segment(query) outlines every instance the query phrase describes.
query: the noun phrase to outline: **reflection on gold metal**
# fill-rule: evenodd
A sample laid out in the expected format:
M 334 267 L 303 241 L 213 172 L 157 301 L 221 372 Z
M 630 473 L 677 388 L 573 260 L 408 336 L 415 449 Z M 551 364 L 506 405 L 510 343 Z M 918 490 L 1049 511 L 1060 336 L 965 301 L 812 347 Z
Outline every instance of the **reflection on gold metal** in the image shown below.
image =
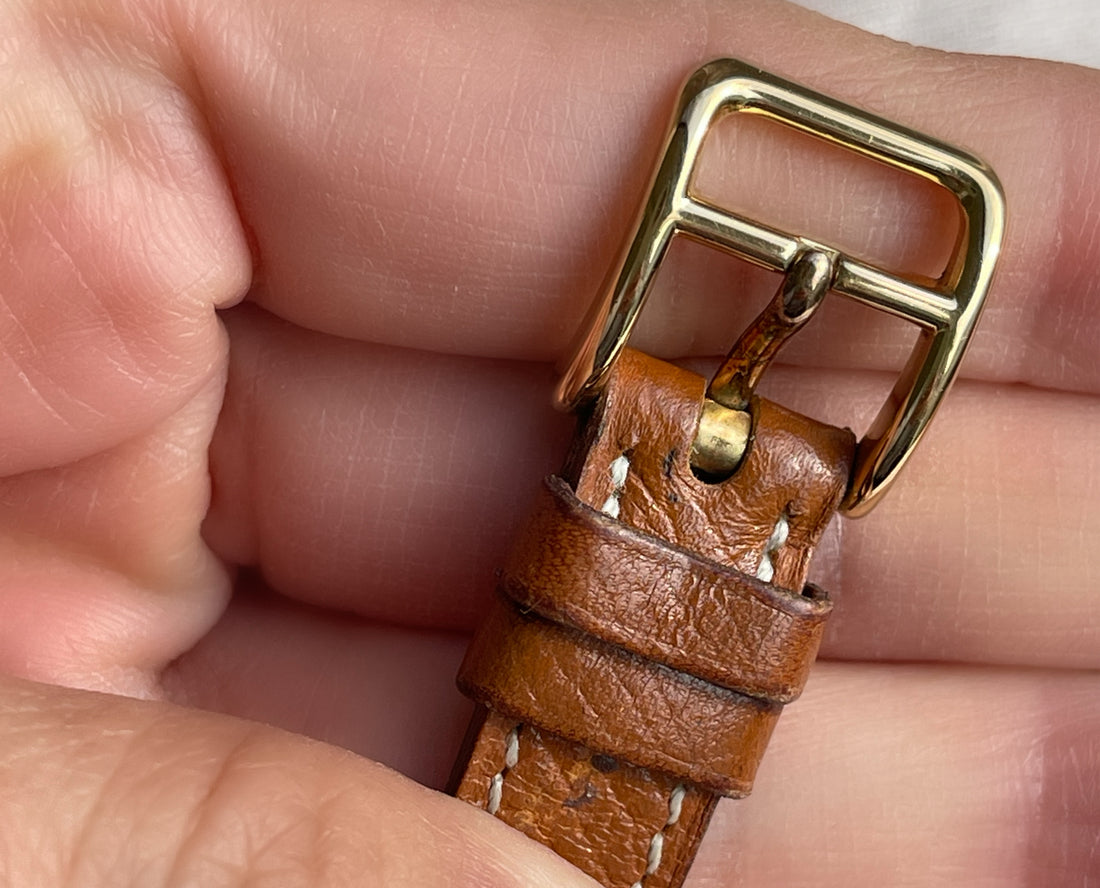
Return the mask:
M 703 403 L 698 429 L 691 453 L 691 465 L 696 474 L 707 481 L 720 481 L 728 477 L 736 470 L 744 455 L 752 430 L 752 413 L 746 409 L 731 409 L 706 397 Z
M 831 286 L 835 272 L 836 253 L 807 248 L 795 258 L 775 296 L 764 310 L 742 334 L 713 378 L 706 392 L 699 428 L 692 450 L 692 466 L 707 480 L 724 480 L 737 469 L 747 445 L 752 423 L 749 408 L 754 390 L 771 361 L 788 338 L 800 329 L 813 315 Z
M 705 202 L 690 190 L 706 132 L 720 117 L 732 112 L 756 113 L 944 186 L 956 196 L 964 213 L 960 239 L 941 277 L 930 285 L 898 276 L 837 251 L 831 290 L 911 321 L 922 328 L 916 347 L 883 409 L 860 443 L 844 507 L 849 515 L 865 514 L 882 496 L 919 440 L 953 378 L 982 307 L 1000 247 L 1005 223 L 1004 199 L 995 175 L 982 161 L 958 149 L 731 59 L 713 61 L 694 73 L 684 88 L 666 147 L 632 237 L 611 274 L 604 293 L 591 310 L 576 353 L 555 393 L 558 405 L 569 409 L 599 393 L 610 367 L 627 340 L 658 267 L 674 234 L 683 234 L 765 267 L 785 272 L 806 250 L 823 250 L 819 244 L 745 218 Z
M 707 397 L 731 409 L 743 409 L 748 406 L 752 394 L 765 370 L 786 339 L 799 329 L 813 314 L 830 288 L 835 270 L 836 256 L 812 249 L 802 253 L 791 263 L 783 282 L 769 305 L 743 333 L 715 375 L 707 390 Z

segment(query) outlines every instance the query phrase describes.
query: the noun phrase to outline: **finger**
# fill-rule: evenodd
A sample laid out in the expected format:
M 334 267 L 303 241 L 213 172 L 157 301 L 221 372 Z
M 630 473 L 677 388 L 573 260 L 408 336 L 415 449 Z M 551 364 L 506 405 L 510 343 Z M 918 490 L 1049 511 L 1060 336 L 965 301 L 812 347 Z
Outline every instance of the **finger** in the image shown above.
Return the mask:
M 813 575 L 839 601 L 822 648 L 825 656 L 863 659 L 938 660 L 1081 668 L 1100 667 L 1100 616 L 1095 605 L 1097 564 L 1092 542 L 1099 535 L 1100 453 L 1092 443 L 1100 432 L 1100 398 L 970 382 L 956 386 L 896 483 L 874 512 L 864 519 L 833 521 L 833 534 L 818 551 Z M 840 424 L 854 413 L 868 422 L 889 389 L 891 379 L 833 373 L 774 373 L 777 394 L 784 403 Z
M 529 366 L 410 352 L 342 341 L 282 324 L 251 309 L 231 317 L 234 361 L 225 407 L 212 452 L 216 494 L 205 530 L 212 548 L 232 562 L 256 566 L 273 589 L 293 598 L 390 623 L 450 629 L 471 629 L 486 605 L 509 539 L 542 475 L 554 471 L 566 447 L 563 424 L 544 406 L 548 380 Z M 1099 535 L 1100 455 L 1092 443 L 1100 432 L 1100 403 L 1094 398 L 972 383 L 959 385 L 883 504 L 867 519 L 834 523 L 816 557 L 816 577 L 839 601 L 825 651 L 848 658 L 933 659 L 1080 667 L 1100 665 L 1100 624 L 1092 598 L 1095 566 L 1090 541 Z M 778 366 L 766 377 L 766 393 L 791 406 L 840 424 L 868 422 L 891 387 L 886 374 L 807 372 Z
M 688 884 L 696 888 L 742 884 L 758 886 L 836 886 L 894 884 L 902 873 L 913 886 L 951 884 L 1085 884 L 1098 867 L 1094 838 L 1100 828 L 1100 709 L 1095 692 L 1097 673 L 1037 672 L 949 667 L 818 663 L 804 696 L 784 713 L 749 799 L 721 803 Z M 358 707 L 372 708 L 369 689 L 383 670 L 360 671 L 362 661 L 350 653 L 352 628 L 331 635 L 335 645 L 348 647 L 318 670 L 307 656 L 293 656 L 302 637 L 312 631 L 270 609 L 261 620 L 267 639 L 244 628 L 257 611 L 252 606 L 229 616 L 194 661 L 189 653 L 177 667 L 196 704 L 228 709 L 273 695 L 263 689 L 265 665 L 281 675 L 280 654 L 291 651 L 290 668 L 306 673 L 288 688 L 291 703 L 264 709 L 275 724 L 301 723 L 292 706 L 303 701 L 293 688 L 312 685 L 306 700 L 320 699 L 337 722 L 342 714 L 354 723 Z M 452 693 L 451 664 L 435 664 L 442 672 L 403 705 L 407 745 L 423 742 L 422 723 L 447 712 L 446 695 Z M 463 728 L 441 717 L 430 741 L 441 757 L 458 748 Z M 214 667 L 230 691 L 211 695 L 204 674 Z M 428 648 L 412 638 L 397 663 L 413 661 Z M 237 671 L 232 664 L 256 656 L 260 666 Z
M 71 464 L 0 479 L 0 672 L 56 683 L 141 696 L 157 694 L 157 676 L 166 663 L 194 644 L 218 618 L 230 589 L 230 575 L 201 540 L 199 530 L 210 499 L 207 451 L 221 402 L 224 380 L 216 376 L 179 410 L 145 434 Z
M 449 778 L 458 742 L 470 721 L 473 705 L 459 694 L 454 679 L 469 639 L 458 634 L 401 629 L 296 604 L 258 587 L 236 595 L 215 627 L 161 675 L 161 688 L 167 699 L 178 703 L 255 720 L 336 745 L 393 768 L 427 786 L 442 789 Z
M 548 367 L 475 359 L 458 359 L 399 349 L 367 346 L 301 330 L 244 306 L 226 317 L 234 344 L 225 404 L 211 451 L 214 495 L 204 533 L 215 551 L 232 563 L 258 566 L 268 583 L 289 597 L 387 622 L 446 628 L 467 626 L 486 600 L 500 555 L 525 511 L 536 480 L 557 470 L 567 446 L 571 422 L 547 408 L 552 375 Z
M 1097 675 L 917 667 L 819 664 L 803 698 L 783 714 L 749 799 L 721 803 L 688 882 L 689 888 L 738 884 L 766 886 L 944 885 L 1084 885 L 1100 874 L 1096 836 L 1100 830 L 1100 709 L 1095 692 Z
M 508 886 L 594 886 L 592 882 L 542 848 L 469 806 L 428 791 L 381 767 L 338 750 L 262 726 L 176 708 L 2 679 L 0 686 L 5 717 L 0 728 L 0 761 L 5 797 L 3 809 L 4 874 L 12 884 L 106 886 L 133 884 L 153 886 L 279 883 L 286 886 L 362 886 L 365 873 L 388 886 Z
M 236 213 L 218 163 L 202 132 L 201 117 L 161 69 L 172 67 L 168 54 L 135 33 L 141 20 L 128 3 L 90 9 L 91 4 L 17 3 L 0 8 L 0 28 L 6 48 L 0 75 L 0 347 L 0 390 L 4 395 L 0 439 L 0 476 L 77 460 L 143 434 L 176 411 L 224 370 L 224 344 L 213 309 L 240 297 L 250 276 L 250 261 Z
M 1100 78 L 1094 71 L 1019 60 L 958 57 L 901 46 L 781 3 L 605 4 L 597 16 L 585 2 L 545 5 L 464 3 L 444 18 L 429 4 L 203 4 L 182 1 L 186 52 L 193 59 L 205 110 L 236 186 L 241 211 L 256 235 L 260 272 L 251 296 L 270 310 L 305 326 L 378 342 L 474 354 L 543 359 L 559 356 L 597 289 L 640 198 L 678 85 L 697 64 L 718 54 L 739 56 L 981 153 L 1004 181 L 1012 214 L 1001 269 L 968 372 L 978 377 L 1100 391 L 1096 267 L 1100 254 L 1100 229 L 1091 210 L 1099 198 L 1096 103 Z M 758 205 L 766 219 L 799 227 L 887 265 L 925 272 L 942 265 L 956 219 L 944 200 L 914 181 L 784 134 L 765 139 L 751 126 L 733 164 L 722 164 L 707 179 L 707 190 L 735 204 Z M 722 263 L 679 274 L 695 286 L 651 314 L 645 344 L 666 353 L 721 353 L 752 310 L 753 299 L 730 299 L 738 279 Z M 807 347 L 815 363 L 873 368 L 898 367 L 909 346 L 866 313 L 844 311 L 829 320 Z

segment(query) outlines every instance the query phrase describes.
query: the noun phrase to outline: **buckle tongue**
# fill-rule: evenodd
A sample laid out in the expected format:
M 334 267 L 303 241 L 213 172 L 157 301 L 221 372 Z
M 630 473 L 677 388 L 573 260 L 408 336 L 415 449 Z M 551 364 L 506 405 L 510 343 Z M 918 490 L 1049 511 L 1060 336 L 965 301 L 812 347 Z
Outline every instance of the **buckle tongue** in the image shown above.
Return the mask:
M 836 267 L 836 254 L 809 248 L 795 258 L 771 302 L 742 334 L 708 385 L 690 463 L 697 474 L 709 481 L 718 481 L 730 476 L 737 469 L 747 447 L 752 425 L 749 409 L 753 393 L 764 372 L 783 344 L 813 316 L 832 283 Z
M 828 266 L 827 283 L 804 285 L 800 292 L 812 295 L 812 307 L 828 289 L 918 324 L 922 332 L 888 400 L 860 444 L 843 508 L 849 515 L 863 515 L 878 502 L 918 442 L 955 375 L 988 290 L 1005 227 L 1004 199 L 995 174 L 980 160 L 956 148 L 736 61 L 724 58 L 703 66 L 689 79 L 683 91 L 666 148 L 631 238 L 610 277 L 610 286 L 592 308 L 577 351 L 557 388 L 556 402 L 568 409 L 598 394 L 615 359 L 624 346 L 673 235 L 684 234 L 764 267 L 788 273 L 788 280 L 804 279 L 806 263 Z M 733 112 L 759 113 L 796 129 L 932 181 L 952 191 L 963 208 L 961 237 L 941 277 L 931 284 L 904 278 L 805 238 L 783 232 L 712 205 L 690 193 L 694 172 L 706 134 L 720 117 Z M 743 402 L 783 338 L 799 326 L 782 324 L 783 289 L 742 337 L 707 392 L 712 403 Z

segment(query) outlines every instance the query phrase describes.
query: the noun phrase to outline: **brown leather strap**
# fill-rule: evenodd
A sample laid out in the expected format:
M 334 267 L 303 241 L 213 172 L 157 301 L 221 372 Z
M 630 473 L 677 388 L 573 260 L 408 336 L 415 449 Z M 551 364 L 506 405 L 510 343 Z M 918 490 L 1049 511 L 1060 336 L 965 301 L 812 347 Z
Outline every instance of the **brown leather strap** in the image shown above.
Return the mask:
M 507 598 L 541 616 L 571 626 L 635 654 L 728 688 L 783 702 L 792 701 L 804 683 L 832 606 L 823 592 L 810 585 L 797 597 L 747 574 L 710 561 L 636 531 L 580 502 L 560 478 L 548 478 L 529 521 L 520 533 L 501 578 Z M 613 577 L 615 584 L 592 582 L 592 577 Z M 653 620 L 656 609 L 663 618 Z
M 703 378 L 628 350 L 618 361 L 599 407 L 581 434 L 566 480 L 551 479 L 502 576 L 500 599 L 473 642 L 459 676 L 460 687 L 488 708 L 479 721 L 457 793 L 557 851 L 608 888 L 674 888 L 681 883 L 719 795 L 746 795 L 781 706 L 798 695 L 817 649 L 830 604 L 819 590 L 804 587 L 809 557 L 845 489 L 855 440 L 848 431 L 825 426 L 759 399 L 754 405 L 754 436 L 740 470 L 726 482 L 710 485 L 694 477 L 688 461 L 705 385 Z

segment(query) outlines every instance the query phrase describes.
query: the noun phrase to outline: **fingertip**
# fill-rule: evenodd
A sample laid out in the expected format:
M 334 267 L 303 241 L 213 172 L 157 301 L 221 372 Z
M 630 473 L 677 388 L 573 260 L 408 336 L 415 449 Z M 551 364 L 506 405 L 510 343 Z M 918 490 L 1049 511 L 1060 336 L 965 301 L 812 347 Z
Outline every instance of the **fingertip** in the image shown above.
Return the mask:
M 595 884 L 540 846 L 473 807 L 428 790 L 383 767 L 334 748 L 258 724 L 156 704 L 0 679 L 0 696 L 6 716 L 0 731 L 0 775 L 6 791 L 0 818 L 6 849 L 5 874 L 13 884 L 72 884 L 111 885 L 236 884 L 322 885 L 337 888 L 379 883 L 391 888 L 596 888 Z
M 225 351 L 213 310 L 242 299 L 251 279 L 251 258 L 231 194 L 194 105 L 160 67 L 169 65 L 146 44 L 144 15 L 128 15 L 134 5 L 46 4 L 0 14 L 0 28 L 15 47 L 13 81 L 27 87 L 4 90 L 6 114 L 0 126 L 0 216 L 4 221 L 0 252 L 0 390 L 5 391 L 5 421 L 0 431 L 0 474 L 12 474 L 80 459 L 149 429 L 182 405 L 221 370 Z

